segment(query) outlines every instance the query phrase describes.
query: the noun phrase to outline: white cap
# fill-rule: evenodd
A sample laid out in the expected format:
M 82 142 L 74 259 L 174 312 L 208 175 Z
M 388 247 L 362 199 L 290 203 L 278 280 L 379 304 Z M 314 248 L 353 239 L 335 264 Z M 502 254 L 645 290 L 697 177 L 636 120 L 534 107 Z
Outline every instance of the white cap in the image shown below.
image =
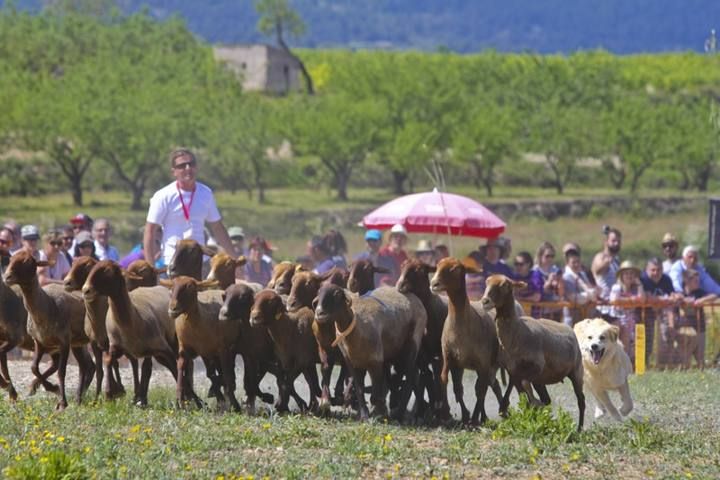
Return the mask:
M 401 234 L 407 236 L 407 231 L 405 227 L 401 224 L 396 224 L 390 229 L 391 234 Z

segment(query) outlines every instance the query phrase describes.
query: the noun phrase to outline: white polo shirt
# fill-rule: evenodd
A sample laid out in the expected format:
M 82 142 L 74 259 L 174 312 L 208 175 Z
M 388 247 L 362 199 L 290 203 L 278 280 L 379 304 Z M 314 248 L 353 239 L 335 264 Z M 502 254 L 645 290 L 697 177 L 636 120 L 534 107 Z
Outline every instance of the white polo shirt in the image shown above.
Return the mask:
M 150 201 L 150 205 L 147 217 L 147 222 L 161 225 L 163 229 L 163 256 L 166 264 L 170 262 L 174 254 L 177 242 L 183 239 L 192 238 L 202 245 L 205 244 L 204 228 L 205 222 L 215 222 L 221 220 L 221 216 L 217 208 L 212 190 L 204 184 L 197 182 L 195 192 L 180 190 L 175 181 L 155 192 Z M 186 208 L 189 208 L 189 221 L 184 217 L 183 201 Z M 182 203 L 180 197 L 180 192 L 182 192 Z

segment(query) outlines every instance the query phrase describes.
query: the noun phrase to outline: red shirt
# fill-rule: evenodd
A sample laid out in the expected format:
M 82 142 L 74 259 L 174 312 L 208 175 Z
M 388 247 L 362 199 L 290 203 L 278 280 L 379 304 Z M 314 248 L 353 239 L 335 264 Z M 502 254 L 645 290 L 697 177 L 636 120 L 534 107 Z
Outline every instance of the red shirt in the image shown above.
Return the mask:
M 389 245 L 381 248 L 378 254 L 378 258 L 384 258 L 392 260 L 392 262 L 384 262 L 378 261 L 378 264 L 385 265 L 389 265 L 392 263 L 393 267 L 390 274 L 385 274 L 380 278 L 380 282 L 378 286 L 385 285 L 394 286 L 399 278 L 401 271 L 401 267 L 404 261 L 408 259 L 407 253 L 403 250 L 401 250 L 394 252 L 390 250 Z

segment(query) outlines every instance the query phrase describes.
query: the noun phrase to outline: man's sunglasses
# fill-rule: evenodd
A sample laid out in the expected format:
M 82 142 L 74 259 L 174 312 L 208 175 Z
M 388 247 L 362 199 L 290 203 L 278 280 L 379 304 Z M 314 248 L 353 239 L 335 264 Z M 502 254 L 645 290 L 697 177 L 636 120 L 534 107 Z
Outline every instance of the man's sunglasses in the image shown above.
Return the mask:
M 56 241 L 50 241 L 49 243 L 51 246 L 60 247 L 63 245 L 63 242 L 60 240 Z
M 196 167 L 197 164 L 195 160 L 176 164 L 175 164 L 172 169 L 179 170 L 183 170 L 187 168 L 188 167 L 192 168 Z

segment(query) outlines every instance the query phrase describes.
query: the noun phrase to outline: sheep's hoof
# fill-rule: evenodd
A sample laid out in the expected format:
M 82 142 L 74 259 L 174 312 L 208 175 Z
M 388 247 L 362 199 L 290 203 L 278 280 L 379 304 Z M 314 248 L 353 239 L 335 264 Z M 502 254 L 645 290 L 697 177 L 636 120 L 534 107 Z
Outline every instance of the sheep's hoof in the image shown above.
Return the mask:
M 260 395 L 260 399 L 265 403 L 269 404 L 273 404 L 275 400 L 273 395 L 269 393 L 262 393 L 261 391 Z
M 64 411 L 67 407 L 68 405 L 66 400 L 61 400 L 56 404 L 56 408 L 54 408 L 58 411 Z
M 13 386 L 10 386 L 9 389 L 9 397 L 10 401 L 15 402 L 17 401 L 18 397 L 18 396 L 17 392 Z

